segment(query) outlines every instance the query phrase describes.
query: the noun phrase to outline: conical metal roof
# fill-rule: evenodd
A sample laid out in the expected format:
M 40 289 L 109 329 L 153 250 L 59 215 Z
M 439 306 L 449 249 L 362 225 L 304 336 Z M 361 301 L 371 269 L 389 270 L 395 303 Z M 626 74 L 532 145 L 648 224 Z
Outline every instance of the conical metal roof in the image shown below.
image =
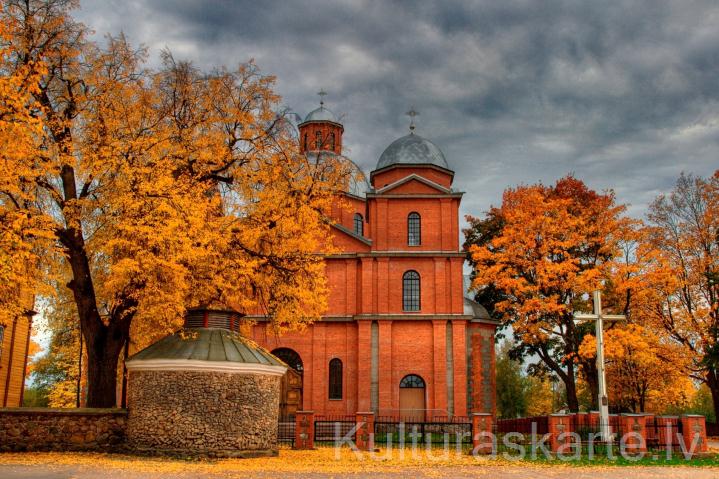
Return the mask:
M 158 360 L 195 360 L 255 364 L 273 366 L 286 366 L 283 362 L 250 340 L 243 337 L 238 333 L 219 328 L 186 328 L 164 338 L 133 355 L 128 362 L 133 361 Z

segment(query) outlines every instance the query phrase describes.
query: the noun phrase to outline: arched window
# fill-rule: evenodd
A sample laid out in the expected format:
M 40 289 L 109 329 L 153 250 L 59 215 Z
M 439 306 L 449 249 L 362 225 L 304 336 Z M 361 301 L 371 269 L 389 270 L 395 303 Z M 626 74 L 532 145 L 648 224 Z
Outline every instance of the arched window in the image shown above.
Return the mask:
M 322 135 L 321 131 L 317 131 L 315 137 L 316 135 L 315 142 L 315 149 L 319 150 L 322 146 Z
M 298 372 L 303 372 L 303 364 L 299 354 L 295 351 L 289 348 L 279 348 L 272 351 L 271 353 L 280 359 L 292 368 Z
M 329 148 L 330 150 L 334 150 L 335 148 L 335 135 L 333 132 L 329 134 Z
M 308 135 L 306 132 L 304 135 L 304 151 L 307 151 L 308 149 Z
M 343 367 L 341 359 L 335 358 L 329 361 L 329 399 L 342 399 L 342 369 Z
M 400 388 L 425 388 L 425 383 L 423 379 L 417 375 L 411 374 L 406 376 L 401 380 L 400 384 Z
M 358 235 L 363 236 L 363 226 L 364 220 L 361 214 L 355 212 L 354 216 L 353 225 L 354 233 Z
M 403 311 L 420 311 L 420 275 L 415 271 L 410 270 L 404 273 L 403 278 Z
M 408 228 L 408 246 L 417 246 L 421 245 L 421 219 L 420 215 L 416 212 L 411 212 L 408 216 L 407 222 Z

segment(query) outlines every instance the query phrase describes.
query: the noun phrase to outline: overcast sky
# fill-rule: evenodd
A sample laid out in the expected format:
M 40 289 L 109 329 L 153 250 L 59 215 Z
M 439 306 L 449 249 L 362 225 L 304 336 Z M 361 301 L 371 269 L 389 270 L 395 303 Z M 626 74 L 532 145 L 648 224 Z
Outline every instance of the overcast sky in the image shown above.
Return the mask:
M 412 104 L 419 112 L 416 132 L 437 144 L 456 173 L 454 186 L 466 192 L 461 213 L 478 215 L 500 201 L 505 187 L 540 181 L 551 183 L 570 171 L 596 189 L 614 189 L 620 202 L 631 204 L 629 213 L 641 217 L 656 194 L 670 189 L 681 170 L 708 177 L 719 165 L 719 3 L 715 1 L 543 1 L 523 0 L 410 2 L 249 1 L 85 0 L 75 16 L 95 30 L 97 38 L 123 30 L 132 43 L 149 46 L 152 63 L 158 63 L 160 50 L 167 46 L 177 58 L 190 60 L 202 68 L 235 64 L 254 58 L 263 72 L 277 76 L 277 89 L 286 104 L 302 116 L 318 105 L 317 90 L 329 91 L 325 104 L 344 119 L 346 153 L 367 172 L 372 170 L 385 146 L 409 131 L 406 112 Z

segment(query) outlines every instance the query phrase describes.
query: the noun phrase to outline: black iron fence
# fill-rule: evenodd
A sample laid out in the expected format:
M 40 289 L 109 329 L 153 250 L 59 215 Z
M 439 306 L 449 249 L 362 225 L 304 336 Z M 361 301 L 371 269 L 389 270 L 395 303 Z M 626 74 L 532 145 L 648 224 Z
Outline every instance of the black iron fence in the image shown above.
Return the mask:
M 452 445 L 467 447 L 472 445 L 472 419 L 465 416 L 446 417 L 435 417 L 430 421 L 419 421 L 412 417 L 388 416 L 377 416 L 374 421 L 374 441 L 378 446 L 403 444 L 408 446 L 413 444 Z M 682 422 L 677 416 L 650 416 L 646 418 L 645 433 L 646 444 L 649 449 L 679 448 L 682 441 Z M 319 444 L 334 444 L 344 438 L 355 441 L 356 415 L 327 416 L 314 416 L 314 443 Z M 549 415 L 514 419 L 500 419 L 495 421 L 492 427 L 497 443 L 501 444 L 503 436 L 510 433 L 520 433 L 528 442 L 534 433 L 540 437 L 549 433 Z M 599 415 L 581 413 L 568 415 L 567 430 L 579 434 L 583 444 L 591 441 L 596 445 L 600 430 Z M 294 446 L 296 427 L 295 415 L 279 418 L 278 429 L 278 443 Z M 617 415 L 610 415 L 609 424 L 612 433 L 617 440 L 624 434 L 632 431 L 624 431 L 622 417 Z M 719 425 L 707 423 L 707 436 L 719 436 Z M 513 442 L 519 443 L 518 438 L 513 438 Z
M 407 445 L 416 444 L 472 444 L 472 427 L 471 420 L 466 417 L 442 417 L 429 421 L 404 421 L 400 419 L 379 416 L 374 424 L 374 443 L 379 445 L 392 444 L 403 444 Z
M 314 426 L 314 443 L 334 443 L 349 435 L 350 439 L 354 440 L 354 434 L 350 434 L 356 425 L 356 417 L 353 415 L 349 416 L 319 416 L 315 417 Z
M 284 417 L 280 417 L 278 423 L 278 442 L 282 444 L 288 444 L 292 447 L 294 445 L 295 435 L 295 431 L 296 423 L 295 416 L 288 416 Z

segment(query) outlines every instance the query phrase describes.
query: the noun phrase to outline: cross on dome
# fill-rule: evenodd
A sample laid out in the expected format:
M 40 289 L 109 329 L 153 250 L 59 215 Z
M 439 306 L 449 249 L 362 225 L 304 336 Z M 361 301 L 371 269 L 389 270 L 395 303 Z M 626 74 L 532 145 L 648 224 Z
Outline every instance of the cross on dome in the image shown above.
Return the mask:
M 409 127 L 411 133 L 413 133 L 415 128 L 414 118 L 420 114 L 415 109 L 413 105 L 407 113 L 406 113 L 410 118 L 411 119 Z
M 328 95 L 328 93 L 322 89 L 317 93 L 320 97 L 320 106 L 323 106 L 324 104 L 324 96 Z

